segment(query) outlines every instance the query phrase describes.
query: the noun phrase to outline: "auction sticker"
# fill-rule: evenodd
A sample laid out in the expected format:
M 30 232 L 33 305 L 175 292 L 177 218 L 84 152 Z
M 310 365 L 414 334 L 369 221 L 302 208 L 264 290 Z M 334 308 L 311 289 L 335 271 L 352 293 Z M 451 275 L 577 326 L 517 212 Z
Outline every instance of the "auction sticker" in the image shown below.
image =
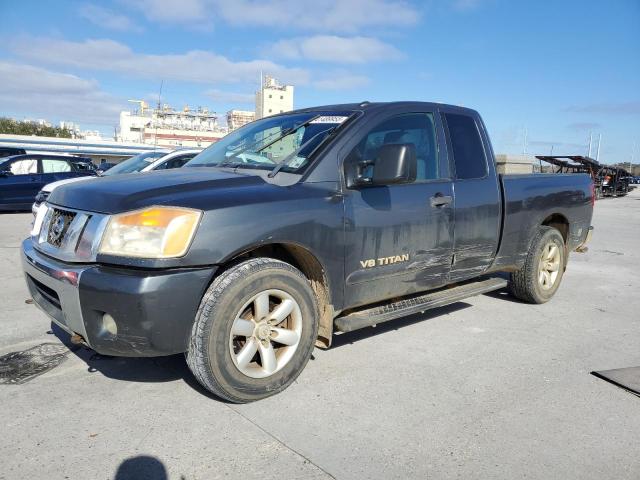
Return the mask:
M 309 123 L 311 124 L 340 124 L 347 120 L 349 116 L 319 116 L 318 118 L 314 119 Z

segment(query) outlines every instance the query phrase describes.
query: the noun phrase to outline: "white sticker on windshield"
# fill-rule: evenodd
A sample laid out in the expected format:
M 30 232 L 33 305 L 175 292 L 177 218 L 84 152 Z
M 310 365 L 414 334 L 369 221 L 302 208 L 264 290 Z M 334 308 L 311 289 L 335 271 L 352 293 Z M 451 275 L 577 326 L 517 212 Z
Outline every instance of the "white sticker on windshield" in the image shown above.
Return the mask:
M 321 116 L 309 122 L 312 124 L 340 124 L 344 122 L 344 121 L 348 119 L 348 116 Z

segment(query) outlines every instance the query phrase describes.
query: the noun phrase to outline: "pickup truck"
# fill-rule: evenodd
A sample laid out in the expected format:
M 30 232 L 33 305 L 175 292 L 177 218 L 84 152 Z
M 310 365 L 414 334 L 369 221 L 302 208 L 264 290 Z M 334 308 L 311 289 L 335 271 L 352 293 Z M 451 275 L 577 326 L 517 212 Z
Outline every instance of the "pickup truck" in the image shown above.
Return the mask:
M 31 234 L 22 244 L 22 262 L 28 286 L 35 303 L 77 342 L 110 356 L 156 356 L 183 353 L 193 374 L 206 389 L 230 402 L 248 402 L 279 393 L 293 382 L 308 362 L 314 345 L 329 348 L 334 332 L 347 332 L 452 303 L 470 296 L 508 287 L 515 297 L 534 304 L 548 301 L 559 288 L 571 251 L 584 251 L 592 231 L 593 185 L 587 174 L 498 175 L 486 127 L 476 110 L 424 102 L 363 103 L 306 108 L 260 119 L 234 131 L 196 156 L 182 169 L 84 181 L 56 188 L 37 213 Z

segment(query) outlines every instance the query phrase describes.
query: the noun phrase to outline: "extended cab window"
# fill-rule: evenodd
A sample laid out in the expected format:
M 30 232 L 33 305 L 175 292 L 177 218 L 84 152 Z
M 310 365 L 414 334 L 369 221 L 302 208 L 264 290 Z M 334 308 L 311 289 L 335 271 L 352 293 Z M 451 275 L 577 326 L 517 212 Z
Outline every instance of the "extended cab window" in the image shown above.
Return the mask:
M 471 179 L 484 177 L 487 173 L 487 164 L 484 150 L 479 131 L 474 119 L 467 115 L 446 113 L 445 116 L 456 173 L 457 179 Z
M 381 146 L 389 144 L 411 144 L 415 147 L 417 164 L 417 172 L 416 181 L 421 181 L 437 179 L 439 175 L 436 135 L 433 115 L 429 113 L 412 113 L 399 115 L 391 118 L 374 127 L 348 155 L 346 163 L 362 161 L 375 161 L 377 153 Z M 364 175 L 368 174 L 365 170 Z

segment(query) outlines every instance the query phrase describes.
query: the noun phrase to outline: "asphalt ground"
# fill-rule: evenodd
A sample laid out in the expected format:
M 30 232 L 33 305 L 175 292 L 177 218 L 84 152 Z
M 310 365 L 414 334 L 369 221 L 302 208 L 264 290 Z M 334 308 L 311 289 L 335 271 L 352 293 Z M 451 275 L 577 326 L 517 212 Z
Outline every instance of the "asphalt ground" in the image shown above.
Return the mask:
M 86 349 L 61 349 L 66 357 L 57 367 L 21 385 L 0 385 L 0 479 L 216 478 L 303 479 L 423 478 L 436 479 L 640 479 L 640 398 L 591 375 L 591 371 L 640 366 L 640 189 L 625 198 L 599 200 L 594 215 L 595 234 L 587 255 L 572 254 L 561 288 L 552 302 L 538 306 L 521 303 L 501 292 L 472 298 L 425 314 L 336 337 L 332 349 L 318 351 L 298 380 L 282 394 L 248 405 L 230 405 L 210 396 L 197 385 L 181 356 L 152 359 L 104 358 Z M 48 343 L 58 347 L 68 340 L 36 307 L 24 302 L 28 298 L 19 263 L 19 244 L 28 231 L 31 214 L 1 214 L 0 225 L 0 356 Z

